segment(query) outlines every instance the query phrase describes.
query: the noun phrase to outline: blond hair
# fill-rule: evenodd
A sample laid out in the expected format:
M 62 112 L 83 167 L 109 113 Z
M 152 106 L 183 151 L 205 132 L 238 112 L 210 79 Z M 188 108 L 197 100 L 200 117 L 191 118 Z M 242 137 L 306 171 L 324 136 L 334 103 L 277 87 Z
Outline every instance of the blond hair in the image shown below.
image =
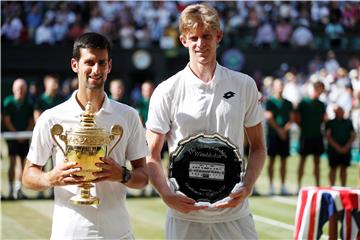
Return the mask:
M 220 30 L 220 20 L 217 10 L 212 7 L 205 4 L 193 4 L 195 5 L 190 5 L 185 8 L 182 12 L 179 19 L 179 30 L 181 35 L 184 35 L 190 31 L 198 28 L 199 27 L 203 27 L 207 30 L 212 30 L 216 31 Z

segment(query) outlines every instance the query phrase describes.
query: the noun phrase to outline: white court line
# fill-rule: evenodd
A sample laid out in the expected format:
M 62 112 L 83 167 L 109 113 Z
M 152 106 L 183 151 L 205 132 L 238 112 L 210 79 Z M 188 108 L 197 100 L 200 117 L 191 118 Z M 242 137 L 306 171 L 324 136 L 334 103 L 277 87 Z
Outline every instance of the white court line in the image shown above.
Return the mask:
M 289 205 L 296 206 L 297 204 L 297 199 L 293 199 L 279 196 L 272 196 L 271 199 L 277 202 Z
M 261 222 L 266 224 L 274 226 L 288 230 L 294 232 L 295 228 L 295 226 L 290 224 L 285 223 L 275 220 L 261 216 L 257 215 L 253 215 L 255 221 Z M 323 233 L 320 238 L 323 239 L 329 239 L 329 236 Z
M 295 229 L 296 228 L 292 225 L 275 220 L 268 218 L 257 215 L 253 215 L 255 221 L 258 221 L 267 224 L 279 227 L 290 231 L 294 231 Z

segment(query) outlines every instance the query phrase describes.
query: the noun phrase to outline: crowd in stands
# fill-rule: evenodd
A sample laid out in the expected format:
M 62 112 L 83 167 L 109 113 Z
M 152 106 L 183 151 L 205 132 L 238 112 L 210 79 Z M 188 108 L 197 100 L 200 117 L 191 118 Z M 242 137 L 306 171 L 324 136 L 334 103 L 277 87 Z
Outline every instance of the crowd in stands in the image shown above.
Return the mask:
M 163 49 L 171 49 L 179 46 L 177 24 L 177 18 L 186 5 L 193 2 L 187 1 L 32 1 L 1 1 L 1 8 L 1 30 L 2 42 L 19 43 L 30 43 L 51 45 L 71 43 L 84 32 L 89 31 L 101 33 L 111 39 L 114 44 L 126 49 L 137 47 L 159 47 Z M 231 45 L 238 44 L 267 47 L 321 47 L 334 48 L 341 47 L 360 48 L 360 41 L 359 37 L 350 38 L 345 35 L 351 32 L 360 32 L 360 3 L 356 1 L 232 1 L 227 2 L 209 1 L 208 4 L 214 5 L 221 15 L 223 29 L 225 34 L 224 43 Z

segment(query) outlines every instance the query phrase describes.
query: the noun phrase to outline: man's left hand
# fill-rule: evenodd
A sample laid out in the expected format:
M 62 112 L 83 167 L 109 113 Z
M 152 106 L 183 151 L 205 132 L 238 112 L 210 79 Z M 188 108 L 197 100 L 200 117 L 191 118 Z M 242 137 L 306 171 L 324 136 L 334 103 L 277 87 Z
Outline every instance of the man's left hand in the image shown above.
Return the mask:
M 238 190 L 234 192 L 229 195 L 230 199 L 229 201 L 217 204 L 215 207 L 218 208 L 232 208 L 237 206 L 243 202 L 250 194 L 251 196 L 252 189 L 245 186 L 241 186 Z
M 109 180 L 110 181 L 121 181 L 123 176 L 123 168 L 116 161 L 109 157 L 100 158 L 103 163 L 96 163 L 96 166 L 102 168 L 102 171 L 93 173 L 94 176 L 98 178 L 91 182 L 97 182 Z

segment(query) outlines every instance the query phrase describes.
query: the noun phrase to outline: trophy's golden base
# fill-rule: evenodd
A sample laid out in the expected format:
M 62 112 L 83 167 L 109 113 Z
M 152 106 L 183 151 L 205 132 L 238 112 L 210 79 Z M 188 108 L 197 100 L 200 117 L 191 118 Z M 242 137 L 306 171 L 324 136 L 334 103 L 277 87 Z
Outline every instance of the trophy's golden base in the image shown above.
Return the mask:
M 71 203 L 77 205 L 99 205 L 99 199 L 93 196 L 91 196 L 88 198 L 82 198 L 79 196 L 75 196 L 70 199 L 70 201 Z
M 90 188 L 94 186 L 90 183 L 83 183 L 83 184 L 79 186 L 80 190 L 80 195 L 73 196 L 70 200 L 71 203 L 77 205 L 97 205 L 99 204 L 99 200 L 98 198 L 91 195 L 90 192 Z

